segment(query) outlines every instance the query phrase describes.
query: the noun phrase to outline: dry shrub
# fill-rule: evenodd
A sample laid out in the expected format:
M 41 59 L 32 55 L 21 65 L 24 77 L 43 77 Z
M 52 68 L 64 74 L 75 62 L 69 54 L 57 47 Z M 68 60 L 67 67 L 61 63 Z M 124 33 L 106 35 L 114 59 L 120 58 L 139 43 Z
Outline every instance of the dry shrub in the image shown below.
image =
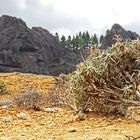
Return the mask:
M 4 95 L 6 92 L 6 88 L 7 90 L 6 83 L 5 85 L 4 81 L 0 80 L 0 95 Z
M 19 107 L 30 108 L 37 110 L 41 109 L 40 108 L 41 101 L 42 97 L 42 94 L 36 89 L 32 87 L 27 88 L 23 93 L 22 93 L 14 98 L 14 100 L 15 104 Z
M 61 74 L 60 76 L 56 78 L 57 83 L 55 87 L 48 93 L 47 100 L 47 106 L 64 106 L 70 108 L 72 108 L 73 110 L 73 106 L 71 96 L 69 93 L 69 90 L 68 85 L 69 87 L 68 79 L 69 75 Z
M 111 48 L 98 54 L 95 56 L 88 59 L 83 63 L 82 63 L 77 66 L 77 70 L 69 77 L 69 82 L 68 89 L 69 87 L 68 93 L 72 96 L 73 104 L 74 108 L 76 108 L 76 110 L 85 110 L 89 108 L 99 113 L 108 113 L 124 115 L 126 114 L 128 106 L 134 104 L 140 105 L 138 101 L 140 100 L 140 99 L 137 95 L 137 87 L 140 83 L 140 41 L 134 41 L 130 42 L 126 41 L 127 42 L 118 42 Z

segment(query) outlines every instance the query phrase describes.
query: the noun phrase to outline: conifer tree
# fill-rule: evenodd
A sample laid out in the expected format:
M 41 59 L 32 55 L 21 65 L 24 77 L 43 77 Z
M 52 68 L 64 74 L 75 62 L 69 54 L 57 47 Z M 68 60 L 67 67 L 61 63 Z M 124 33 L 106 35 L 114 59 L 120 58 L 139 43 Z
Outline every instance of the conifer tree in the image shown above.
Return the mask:
M 96 34 L 94 34 L 94 36 L 92 38 L 92 43 L 98 45 L 98 39 Z
M 66 43 L 66 39 L 64 35 L 62 35 L 61 40 L 62 43 L 65 47 Z
M 101 34 L 99 41 L 100 41 L 100 45 L 101 44 L 104 38 L 103 34 L 102 36 Z
M 57 32 L 56 31 L 55 36 L 59 41 L 59 36 Z
M 67 46 L 70 46 L 70 48 L 72 44 L 72 40 L 70 35 L 69 35 L 66 42 L 67 42 Z

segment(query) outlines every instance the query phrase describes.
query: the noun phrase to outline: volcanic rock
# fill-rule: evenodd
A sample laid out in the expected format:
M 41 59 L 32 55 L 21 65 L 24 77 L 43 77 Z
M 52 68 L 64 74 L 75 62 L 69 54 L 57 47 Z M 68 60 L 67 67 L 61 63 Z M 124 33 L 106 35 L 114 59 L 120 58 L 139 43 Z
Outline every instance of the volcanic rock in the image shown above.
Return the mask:
M 14 72 L 12 71 L 21 72 L 31 73 L 42 74 L 57 75 L 61 73 L 67 73 L 73 71 L 75 68 L 75 64 L 77 64 L 76 54 L 75 54 L 70 50 L 64 47 L 53 35 L 49 33 L 49 31 L 40 27 L 34 27 L 31 29 L 27 27 L 26 23 L 22 20 L 15 17 L 7 16 L 8 15 L 3 15 L 0 19 L 0 72 Z
M 107 29 L 106 34 L 102 42 L 102 44 L 100 48 L 103 49 L 108 49 L 106 48 L 113 46 L 111 45 L 115 43 L 114 37 L 117 35 L 122 39 L 125 40 L 135 40 L 140 38 L 140 37 L 137 33 L 130 31 L 126 31 L 123 27 L 118 24 L 114 24 L 111 29 L 112 30 L 108 30 Z

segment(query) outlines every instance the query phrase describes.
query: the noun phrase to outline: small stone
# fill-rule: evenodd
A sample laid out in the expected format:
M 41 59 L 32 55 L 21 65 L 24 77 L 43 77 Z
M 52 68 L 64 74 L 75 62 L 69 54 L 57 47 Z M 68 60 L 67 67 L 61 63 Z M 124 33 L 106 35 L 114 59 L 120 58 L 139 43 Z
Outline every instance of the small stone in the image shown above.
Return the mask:
M 122 120 L 123 119 L 119 118 L 118 117 L 117 122 L 122 122 Z
M 12 101 L 10 100 L 0 100 L 0 105 L 3 109 L 4 106 L 9 107 L 12 105 Z
M 31 123 L 26 123 L 24 124 L 26 127 L 30 127 L 31 125 Z
M 8 117 L 3 117 L 2 121 L 5 123 L 11 123 L 12 121 L 12 117 L 10 116 L 6 116 Z
M 27 134 L 21 134 L 21 136 L 25 136 Z
M 44 111 L 52 113 L 57 112 L 62 110 L 59 108 L 45 108 Z
M 94 118 L 90 118 L 89 121 L 96 121 L 98 119 Z
M 81 121 L 86 119 L 87 115 L 84 113 L 78 113 L 75 117 L 75 121 Z
M 91 126 L 86 126 L 85 129 L 91 129 Z
M 11 107 L 7 105 L 3 105 L 3 106 L 0 107 L 4 109 Z
M 23 112 L 20 113 L 16 115 L 21 119 L 25 120 L 27 117 L 27 115 Z
M 70 132 L 76 132 L 76 129 L 75 128 L 71 128 L 67 131 Z
M 41 122 L 40 125 L 45 125 L 45 123 Z

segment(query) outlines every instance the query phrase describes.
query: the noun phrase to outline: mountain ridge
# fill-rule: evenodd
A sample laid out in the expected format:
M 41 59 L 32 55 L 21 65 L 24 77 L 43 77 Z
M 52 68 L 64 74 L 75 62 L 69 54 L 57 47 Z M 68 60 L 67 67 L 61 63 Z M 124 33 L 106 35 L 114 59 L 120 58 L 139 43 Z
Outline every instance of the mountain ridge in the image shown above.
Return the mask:
M 111 45 L 115 43 L 114 37 L 116 36 L 118 36 L 123 40 L 133 40 L 140 39 L 140 36 L 135 32 L 129 31 L 128 29 L 128 31 L 123 28 L 120 24 L 115 23 L 115 25 L 114 23 L 110 30 L 107 30 L 105 35 L 102 41 L 102 45 L 99 47 L 102 49 L 108 49 L 106 48 L 113 46 Z

